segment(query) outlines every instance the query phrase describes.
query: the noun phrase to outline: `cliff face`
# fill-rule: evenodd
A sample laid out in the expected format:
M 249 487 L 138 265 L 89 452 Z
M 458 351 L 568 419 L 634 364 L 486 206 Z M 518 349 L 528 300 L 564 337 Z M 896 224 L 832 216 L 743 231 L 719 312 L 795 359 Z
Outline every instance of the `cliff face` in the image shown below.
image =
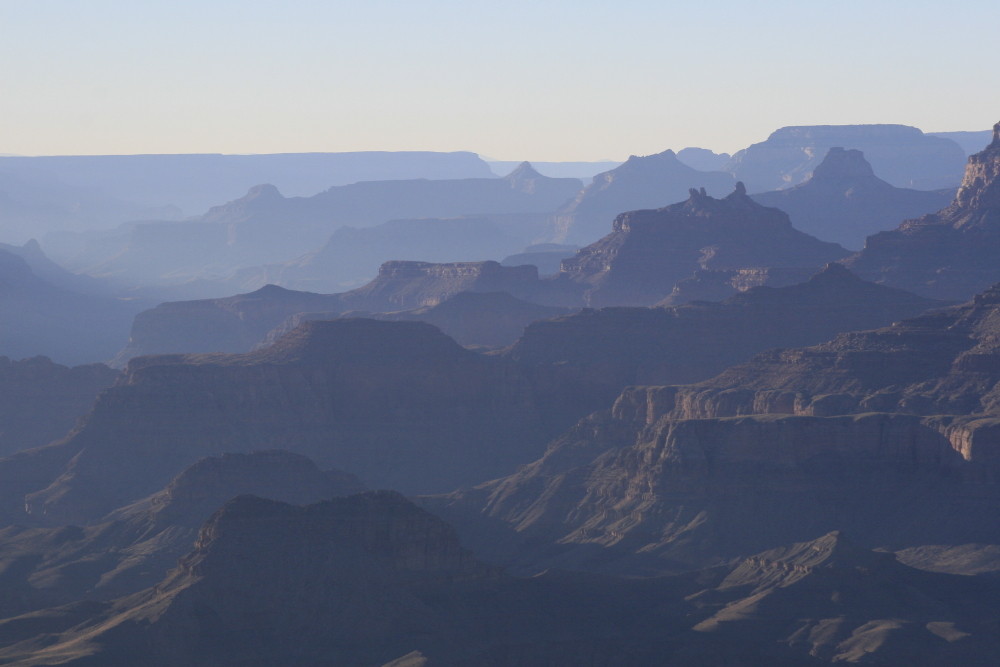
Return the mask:
M 880 414 L 837 417 L 756 416 L 706 420 L 679 420 L 671 417 L 671 389 L 642 388 L 624 392 L 610 413 L 596 413 L 553 442 L 543 458 L 511 475 L 430 505 L 464 525 L 484 514 L 508 527 L 517 537 L 496 538 L 468 532 L 474 547 L 530 572 L 554 566 L 645 574 L 702 567 L 740 555 L 803 539 L 819 531 L 844 530 L 869 547 L 901 548 L 921 544 L 994 543 L 1000 536 L 990 514 L 1000 498 L 998 440 L 995 422 L 977 436 L 977 447 L 968 448 L 966 437 L 978 425 L 972 420 Z M 514 557 L 502 550 L 504 541 L 521 540 L 522 548 Z
M 868 235 L 894 228 L 900 221 L 936 211 L 949 204 L 950 195 L 937 191 L 926 191 L 898 188 L 877 177 L 861 151 L 832 147 L 805 183 L 786 189 L 753 195 L 754 200 L 766 206 L 778 208 L 789 214 L 793 227 L 823 240 L 835 242 L 852 249 L 862 248 Z
M 337 467 L 357 474 L 367 484 L 412 491 L 442 491 L 493 477 L 537 456 L 546 440 L 593 408 L 593 389 L 542 375 L 536 378 L 511 362 L 466 351 L 435 328 L 423 323 L 349 319 L 306 322 L 270 347 L 249 354 L 142 357 L 132 360 L 124 380 L 103 394 L 85 422 L 63 442 L 26 457 L 0 462 L 0 474 L 21 479 L 5 498 L 11 508 L 25 485 L 34 486 L 27 500 L 30 514 L 44 520 L 86 522 L 165 485 L 173 475 L 203 456 L 260 449 L 286 449 L 308 456 L 324 467 Z M 27 475 L 23 470 L 45 468 Z
M 953 203 L 939 212 L 903 222 L 898 228 L 869 237 L 863 250 L 847 260 L 847 265 L 864 277 L 938 298 L 953 299 L 966 299 L 1000 280 L 1000 271 L 995 260 L 1000 242 L 1000 123 L 995 126 L 993 142 L 984 150 L 970 157 L 962 184 Z
M 716 171 L 700 172 L 681 162 L 671 149 L 662 153 L 643 157 L 631 156 L 628 161 L 612 170 L 600 174 L 570 202 L 558 210 L 553 217 L 556 240 L 577 244 L 590 243 L 606 234 L 610 223 L 623 211 L 658 208 L 683 199 L 690 188 L 702 188 L 714 196 L 721 196 L 733 187 L 733 178 L 728 174 Z
M 733 194 L 718 200 L 693 189 L 687 201 L 656 210 L 633 211 L 619 215 L 615 220 L 612 233 L 595 243 L 580 250 L 575 257 L 564 260 L 559 280 L 585 286 L 588 305 L 650 305 L 665 299 L 677 282 L 702 269 L 741 269 L 751 267 L 818 267 L 847 255 L 841 246 L 820 241 L 794 229 L 785 213 L 758 204 L 748 197 L 741 183 Z
M 837 332 L 887 323 L 922 311 L 939 304 L 913 295 L 862 281 L 838 264 L 831 264 L 804 283 L 780 288 L 761 287 L 750 289 L 721 303 L 699 303 L 667 308 L 605 308 L 529 324 L 520 340 L 505 354 L 525 364 L 556 363 L 575 370 L 608 389 L 608 402 L 627 384 L 674 384 L 700 381 L 762 350 L 824 340 Z
M 974 414 L 997 415 L 1000 411 L 1000 352 L 997 341 L 1000 330 L 1000 288 L 994 287 L 964 305 L 936 311 L 880 329 L 843 334 L 815 347 L 767 352 L 728 370 L 712 380 L 678 390 L 676 417 L 712 417 L 760 413 L 823 415 L 889 411 L 923 415 L 942 414 Z

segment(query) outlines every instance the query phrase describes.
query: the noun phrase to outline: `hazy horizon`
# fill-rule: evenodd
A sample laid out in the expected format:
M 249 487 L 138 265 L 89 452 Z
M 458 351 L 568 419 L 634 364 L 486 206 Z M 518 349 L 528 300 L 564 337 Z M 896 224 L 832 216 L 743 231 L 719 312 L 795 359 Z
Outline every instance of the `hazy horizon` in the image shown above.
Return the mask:
M 192 3 L 39 0 L 31 3 L 0 1 L 0 51 L 8 65 L 2 74 L 0 154 L 41 155 L 221 153 L 228 154 L 371 151 L 472 151 L 496 160 L 599 161 L 693 146 L 729 153 L 766 138 L 775 128 L 791 125 L 900 123 L 931 131 L 971 131 L 988 129 L 1000 116 L 1000 92 L 976 64 L 992 62 L 1000 5 L 975 0 L 944 12 L 938 4 L 893 1 L 815 6 L 783 1 L 754 9 L 729 0 L 694 6 L 633 1 L 609 5 L 592 1 L 529 3 L 520 0 L 486 7 L 451 1 L 347 3 L 306 0 L 284 7 L 261 1 Z

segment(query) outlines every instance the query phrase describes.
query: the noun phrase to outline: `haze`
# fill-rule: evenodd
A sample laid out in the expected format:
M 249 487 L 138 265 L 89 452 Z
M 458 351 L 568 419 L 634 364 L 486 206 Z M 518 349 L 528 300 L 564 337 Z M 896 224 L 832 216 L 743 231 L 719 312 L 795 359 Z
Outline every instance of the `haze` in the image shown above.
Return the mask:
M 902 122 L 929 131 L 978 130 L 991 126 L 1000 103 L 1000 90 L 984 72 L 995 59 L 995 31 L 1000 11 L 995 2 L 934 3 L 893 1 L 824 3 L 770 2 L 763 7 L 737 2 L 682 3 L 569 1 L 485 3 L 433 2 L 234 2 L 0 1 L 0 119 L 0 154 L 250 153 L 377 150 L 471 150 L 496 159 L 600 160 L 692 145 L 729 153 L 766 137 L 776 126 Z

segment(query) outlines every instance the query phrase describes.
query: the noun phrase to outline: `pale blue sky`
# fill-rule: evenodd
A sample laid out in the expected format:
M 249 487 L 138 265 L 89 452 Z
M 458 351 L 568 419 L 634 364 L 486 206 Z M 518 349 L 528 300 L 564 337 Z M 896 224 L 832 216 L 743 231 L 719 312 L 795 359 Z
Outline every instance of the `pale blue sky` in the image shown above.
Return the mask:
M 373 150 L 470 150 L 501 159 L 570 160 L 618 159 L 692 145 L 734 151 L 785 125 L 899 122 L 931 131 L 987 129 L 1000 118 L 999 1 L 934 2 L 885 0 L 818 2 L 704 0 L 698 3 L 638 0 L 376 1 L 146 0 L 0 0 L 0 153 L 59 154 L 221 152 L 230 153 Z

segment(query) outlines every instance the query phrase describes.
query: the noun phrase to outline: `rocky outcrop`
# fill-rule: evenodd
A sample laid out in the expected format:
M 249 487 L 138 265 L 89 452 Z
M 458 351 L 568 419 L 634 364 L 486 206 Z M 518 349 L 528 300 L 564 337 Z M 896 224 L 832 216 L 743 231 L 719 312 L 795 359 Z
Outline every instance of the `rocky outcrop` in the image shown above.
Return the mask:
M 557 241 L 578 244 L 591 243 L 605 235 L 615 217 L 624 211 L 659 208 L 684 199 L 690 188 L 703 189 L 713 196 L 721 196 L 732 188 L 733 180 L 730 175 L 720 172 L 703 172 L 693 169 L 680 161 L 671 149 L 661 153 L 642 157 L 632 156 L 626 162 L 612 170 L 600 174 L 570 202 L 558 210 L 553 217 L 554 237 Z
M 864 277 L 938 298 L 963 300 L 999 281 L 1000 269 L 994 260 L 1000 246 L 1000 139 L 1000 123 L 994 128 L 994 140 L 985 150 L 970 157 L 962 184 L 953 203 L 939 212 L 903 222 L 898 228 L 869 237 L 863 250 L 846 261 L 849 266 Z
M 822 242 L 793 228 L 787 216 L 779 210 L 762 206 L 751 199 L 740 183 L 734 192 L 722 199 L 714 199 L 703 191 L 692 190 L 687 201 L 656 210 L 631 211 L 617 216 L 611 234 L 583 249 L 573 258 L 564 260 L 558 280 L 584 286 L 588 305 L 651 305 L 667 297 L 677 282 L 701 269 L 790 268 L 818 267 L 845 256 L 848 252 L 835 244 Z
M 960 181 L 965 153 L 956 143 L 948 139 L 924 134 L 917 128 L 900 125 L 844 125 L 840 126 L 791 126 L 776 130 L 766 140 L 735 153 L 725 169 L 747 185 L 752 192 L 763 192 L 793 186 L 805 181 L 832 147 L 862 150 L 879 176 L 896 187 L 929 190 L 953 187 Z
M 794 227 L 823 240 L 836 242 L 847 248 L 858 249 L 864 246 L 866 237 L 875 233 L 895 228 L 901 221 L 938 210 L 948 205 L 951 195 L 940 191 L 927 191 L 898 188 L 877 177 L 860 150 L 833 147 L 826 155 L 806 182 L 787 189 L 753 195 L 754 200 L 764 205 L 780 209 L 788 214 Z

